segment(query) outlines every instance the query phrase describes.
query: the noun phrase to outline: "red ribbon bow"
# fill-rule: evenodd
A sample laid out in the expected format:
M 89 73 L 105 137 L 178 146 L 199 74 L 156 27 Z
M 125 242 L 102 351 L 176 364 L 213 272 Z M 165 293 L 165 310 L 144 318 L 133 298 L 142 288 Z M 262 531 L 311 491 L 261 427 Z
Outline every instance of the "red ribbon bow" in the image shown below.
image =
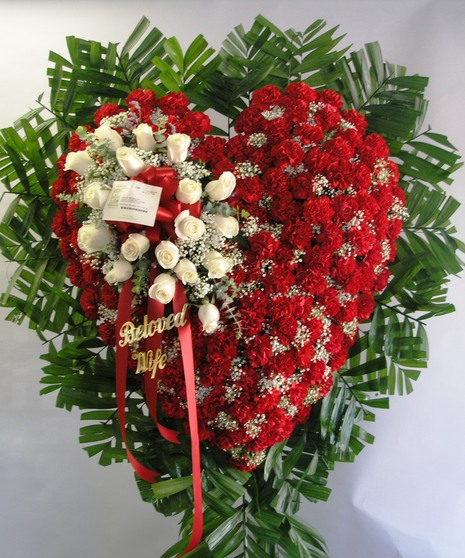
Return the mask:
M 175 218 L 184 210 L 188 209 L 191 215 L 199 217 L 201 210 L 201 203 L 189 204 L 185 204 L 173 199 L 179 184 L 176 171 L 170 167 L 156 167 L 150 166 L 132 179 L 136 181 L 154 186 L 162 188 L 161 198 L 154 225 L 150 227 L 126 222 L 110 222 L 114 225 L 125 235 L 144 230 L 147 237 L 151 244 L 157 244 L 164 238 L 168 238 L 175 235 L 174 222 Z

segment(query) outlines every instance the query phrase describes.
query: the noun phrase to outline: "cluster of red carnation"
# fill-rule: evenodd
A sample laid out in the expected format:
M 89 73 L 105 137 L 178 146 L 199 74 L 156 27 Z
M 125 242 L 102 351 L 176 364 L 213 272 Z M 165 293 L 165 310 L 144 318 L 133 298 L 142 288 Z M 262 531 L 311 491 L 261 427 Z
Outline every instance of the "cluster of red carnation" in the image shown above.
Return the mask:
M 178 133 L 186 134 L 193 138 L 203 138 L 206 132 L 210 131 L 211 127 L 210 120 L 208 116 L 201 112 L 194 112 L 189 109 L 189 102 L 186 96 L 181 93 L 170 93 L 162 97 L 157 98 L 154 92 L 150 90 L 137 89 L 129 94 L 126 100 L 126 104 L 130 111 L 133 112 L 138 122 L 149 124 L 156 133 L 158 128 L 154 125 L 152 117 L 155 111 L 161 111 L 162 114 L 167 117 L 165 129 L 170 130 L 174 129 Z M 110 117 L 123 112 L 128 109 L 116 104 L 109 103 L 104 105 L 97 110 L 94 116 L 94 122 L 98 127 L 104 118 Z
M 213 162 L 217 169 L 233 171 L 237 179 L 236 192 L 229 202 L 243 212 L 242 229 L 247 239 L 243 264 L 232 276 L 237 288 L 233 320 L 223 311 L 224 328 L 207 337 L 195 326 L 194 341 L 198 388 L 198 408 L 201 439 L 230 452 L 237 467 L 252 469 L 263 459 L 264 450 L 288 437 L 296 426 L 308 418 L 312 404 L 325 395 L 331 387 L 332 375 L 345 363 L 348 349 L 358 336 L 358 324 L 369 317 L 374 307 L 374 294 L 386 286 L 389 276 L 387 264 L 395 258 L 395 241 L 400 233 L 405 212 L 403 192 L 398 185 L 398 169 L 388 158 L 389 152 L 385 140 L 376 134 L 366 135 L 366 120 L 354 110 L 343 110 L 340 96 L 331 91 L 318 92 L 303 83 L 293 83 L 283 93 L 276 87 L 268 86 L 254 93 L 251 105 L 236 120 L 236 135 L 224 147 L 214 139 L 207 140 L 197 153 Z M 180 418 L 187 416 L 179 353 L 161 373 L 160 395 L 166 415 Z
M 78 246 L 78 231 L 81 224 L 77 217 L 80 207 L 77 202 L 69 201 L 68 196 L 72 197 L 77 191 L 76 183 L 79 177 L 74 171 L 64 171 L 65 155 L 58 161 L 59 176 L 52 187 L 52 196 L 58 207 L 53 219 L 52 230 L 59 239 L 59 248 L 64 258 L 68 261 L 67 274 L 71 283 L 81 289 L 80 302 L 86 317 L 95 321 L 99 319 L 99 309 L 103 307 L 107 309 L 109 314 L 115 316 L 118 303 L 118 292 L 114 287 L 105 281 L 101 268 L 103 261 L 103 256 L 95 256 L 89 259 Z M 110 346 L 115 346 L 115 326 L 113 320 L 100 322 L 99 333 L 103 341 Z M 71 139 L 70 147 L 72 151 L 78 151 L 86 147 L 85 143 L 80 141 L 75 134 Z

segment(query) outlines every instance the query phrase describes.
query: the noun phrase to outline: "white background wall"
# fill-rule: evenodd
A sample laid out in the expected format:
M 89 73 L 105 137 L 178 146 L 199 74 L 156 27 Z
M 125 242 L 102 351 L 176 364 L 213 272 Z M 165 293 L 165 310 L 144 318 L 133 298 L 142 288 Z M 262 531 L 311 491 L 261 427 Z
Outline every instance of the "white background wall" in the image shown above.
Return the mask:
M 465 61 L 465 3 L 461 0 L 285 0 L 137 1 L 0 1 L 0 127 L 6 127 L 33 105 L 38 94 L 47 89 L 46 70 L 49 49 L 66 55 L 65 36 L 72 35 L 102 41 L 123 42 L 143 14 L 167 36 L 176 35 L 185 46 L 200 32 L 217 48 L 232 27 L 242 22 L 247 29 L 260 12 L 282 28 L 291 27 L 301 30 L 320 17 L 331 25 L 340 24 L 346 43 L 360 49 L 368 41 L 379 40 L 387 60 L 406 65 L 410 72 L 430 76 L 428 121 L 435 131 L 446 134 L 465 156 Z M 332 558 L 459 558 L 465 557 L 464 414 L 463 363 L 465 359 L 465 333 L 463 325 L 465 302 L 463 279 L 453 278 L 450 284 L 450 300 L 457 306 L 457 313 L 434 320 L 428 327 L 431 343 L 431 361 L 412 395 L 394 400 L 390 411 L 379 412 L 377 423 L 371 427 L 377 438 L 374 446 L 366 449 L 354 464 L 337 467 L 329 482 L 334 491 L 328 503 L 304 506 L 303 517 L 324 533 Z M 41 344 L 27 328 L 0 321 L 1 347 L 0 372 L 0 554 L 5 558 L 150 558 L 155 558 L 176 540 L 176 520 L 166 520 L 140 501 L 129 465 L 102 468 L 78 447 L 79 415 L 54 408 L 54 396 L 39 397 Z M 451 193 L 465 204 L 465 171 L 458 171 Z M 0 287 L 3 292 L 13 268 L 1 262 Z M 455 221 L 465 241 L 465 209 L 460 210 Z

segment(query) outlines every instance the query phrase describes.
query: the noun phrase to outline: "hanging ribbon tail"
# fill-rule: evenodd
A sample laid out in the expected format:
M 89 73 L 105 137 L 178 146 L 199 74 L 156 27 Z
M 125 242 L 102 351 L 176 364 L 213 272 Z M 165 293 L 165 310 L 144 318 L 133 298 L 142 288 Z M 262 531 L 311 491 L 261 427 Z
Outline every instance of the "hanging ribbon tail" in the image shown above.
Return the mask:
M 158 382 L 158 378 L 149 371 L 145 373 L 144 381 L 145 387 L 145 395 L 146 401 L 150 414 L 155 422 L 160 433 L 165 439 L 173 443 L 179 444 L 179 432 L 176 431 L 162 425 L 158 420 L 157 404 Z M 165 305 L 150 297 L 148 299 L 148 321 L 156 320 L 164 316 Z M 154 336 L 147 338 L 147 349 L 152 351 L 154 355 L 161 346 L 162 338 L 162 333 L 156 332 Z M 157 274 L 156 270 L 152 267 L 150 279 L 152 284 Z
M 186 317 L 184 325 L 178 328 L 178 332 L 180 340 L 185 380 L 187 398 L 189 427 L 190 431 L 192 459 L 193 490 L 194 504 L 194 513 L 192 534 L 188 546 L 183 554 L 186 554 L 198 546 L 201 541 L 203 532 L 203 507 L 201 473 L 200 446 L 198 427 L 194 364 L 192 334 L 189 316 L 189 312 L 185 312 Z M 184 288 L 180 282 L 177 282 L 173 304 L 173 309 L 175 313 L 181 312 L 185 304 L 187 304 L 187 299 Z
M 125 446 L 128 458 L 135 472 L 144 480 L 150 483 L 155 483 L 159 473 L 148 468 L 141 464 L 133 454 L 128 446 L 126 426 L 126 397 L 127 371 L 129 359 L 129 346 L 125 340 L 120 337 L 120 332 L 123 325 L 131 320 L 132 289 L 133 285 L 129 278 L 123 285 L 119 300 L 116 324 L 117 337 L 116 354 L 116 394 L 118 415 L 121 433 Z

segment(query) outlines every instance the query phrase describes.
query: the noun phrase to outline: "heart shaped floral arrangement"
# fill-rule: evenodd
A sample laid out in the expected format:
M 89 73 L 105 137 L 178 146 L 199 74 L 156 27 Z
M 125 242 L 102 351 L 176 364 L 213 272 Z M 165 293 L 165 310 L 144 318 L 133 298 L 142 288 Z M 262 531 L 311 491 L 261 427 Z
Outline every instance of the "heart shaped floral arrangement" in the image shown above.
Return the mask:
M 302 496 L 312 501 L 328 498 L 327 476 L 337 460 L 350 461 L 374 438 L 360 426 L 360 420 L 375 420 L 372 409 L 388 407 L 388 395 L 410 391 L 428 355 L 424 320 L 454 310 L 445 300 L 447 277 L 463 268 L 455 252 L 464 246 L 454 237 L 450 219 L 459 204 L 442 191 L 460 158 L 444 136 L 423 130 L 425 78 L 405 75 L 405 68 L 384 62 L 377 43 L 349 55 L 336 49 L 340 39 L 319 20 L 302 32 L 282 31 L 259 15 L 248 33 L 240 26 L 227 38 L 218 56 L 201 35 L 183 52 L 176 38 L 166 39 L 143 19 L 122 48 L 69 37 L 70 61 L 52 52 L 50 118 L 44 120 L 40 106 L 0 133 L 0 178 L 15 197 L 0 227 L 0 248 L 7 258 L 19 264 L 1 304 L 11 307 L 10 320 L 26 319 L 48 344 L 42 393 L 56 392 L 58 406 L 82 410 L 81 440 L 90 456 L 99 455 L 101 464 L 130 460 L 143 498 L 167 516 L 182 513 L 181 539 L 161 557 L 224 558 L 243 548 L 243 558 L 310 556 L 328 558 L 322 538 L 296 518 Z M 227 132 L 212 126 L 207 109 L 227 118 Z
M 69 259 L 68 274 L 75 285 L 83 289 L 81 303 L 88 318 L 99 320 L 102 338 L 112 346 L 121 334 L 137 355 L 145 355 L 144 337 L 134 334 L 147 313 L 147 296 L 165 306 L 158 318 L 169 316 L 177 285 L 186 291 L 192 317 L 195 370 L 200 439 L 230 452 L 237 467 L 250 470 L 262 462 L 267 448 L 289 437 L 297 424 L 307 421 L 312 405 L 329 392 L 333 375 L 346 361 L 348 347 L 357 339 L 359 323 L 369 317 L 374 307 L 374 293 L 383 290 L 390 276 L 386 265 L 396 257 L 395 241 L 401 232 L 405 195 L 398 185 L 398 172 L 382 136 L 366 133 L 366 120 L 354 110 L 342 110 L 341 96 L 329 90 L 317 91 L 297 81 L 281 92 L 276 86 L 265 86 L 253 94 L 251 105 L 236 119 L 236 135 L 227 142 L 215 136 L 204 137 L 210 122 L 204 114 L 190 111 L 184 94 L 172 94 L 157 99 L 151 91 L 136 90 L 127 97 L 128 111 L 110 103 L 97 110 L 96 129 L 81 129 L 62 160 L 60 177 L 54 186 L 54 197 L 60 208 L 53 223 L 64 256 Z M 175 328 L 167 328 L 161 343 L 163 359 L 158 371 L 135 356 L 139 372 L 152 372 L 163 410 L 168 417 L 187 419 L 187 405 L 182 352 Z M 147 223 L 104 220 L 114 184 L 163 189 L 156 221 Z M 131 331 L 115 331 L 119 294 L 123 282 L 132 282 Z M 130 193 L 124 192 L 126 203 L 130 205 Z

